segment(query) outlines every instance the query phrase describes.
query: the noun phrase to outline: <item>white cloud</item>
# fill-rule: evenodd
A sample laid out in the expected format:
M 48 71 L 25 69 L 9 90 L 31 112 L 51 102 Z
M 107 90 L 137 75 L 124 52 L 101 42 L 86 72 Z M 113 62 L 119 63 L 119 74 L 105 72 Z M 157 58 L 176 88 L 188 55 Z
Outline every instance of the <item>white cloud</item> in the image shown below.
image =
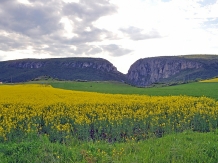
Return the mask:
M 51 58 L 52 56 L 48 54 L 44 53 L 38 54 L 33 54 L 31 47 L 27 47 L 27 49 L 23 50 L 9 51 L 5 52 L 5 51 L 0 50 L 0 58 L 2 61 L 11 60 L 17 59 L 20 58 Z
M 74 33 L 73 32 L 73 25 L 74 25 L 73 21 L 72 21 L 67 17 L 62 17 L 60 21 L 60 23 L 61 23 L 64 25 L 64 29 L 63 36 L 69 39 L 72 39 L 74 37 L 78 37 L 78 35 Z
M 26 5 L 31 5 L 31 3 L 27 0 L 17 0 L 18 2 Z

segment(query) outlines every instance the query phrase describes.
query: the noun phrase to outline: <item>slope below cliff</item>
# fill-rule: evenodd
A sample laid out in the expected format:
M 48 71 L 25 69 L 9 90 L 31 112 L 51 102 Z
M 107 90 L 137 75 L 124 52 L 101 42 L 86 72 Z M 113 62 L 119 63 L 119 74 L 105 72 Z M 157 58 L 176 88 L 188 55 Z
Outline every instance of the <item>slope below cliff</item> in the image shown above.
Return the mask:
M 154 83 L 185 82 L 198 79 L 205 79 L 213 77 L 218 75 L 218 55 L 185 55 L 183 56 L 174 56 L 156 57 L 140 59 L 135 62 L 130 68 L 128 72 L 127 77 L 131 84 L 133 85 L 142 87 L 150 85 Z
M 7 82 L 23 82 L 31 80 L 40 76 L 48 76 L 59 79 L 64 80 L 90 80 L 95 81 L 99 80 L 100 81 L 105 80 L 126 81 L 125 75 L 121 73 L 108 61 L 104 59 L 98 58 L 55 58 L 53 59 L 28 59 L 16 60 L 0 62 L 0 81 Z

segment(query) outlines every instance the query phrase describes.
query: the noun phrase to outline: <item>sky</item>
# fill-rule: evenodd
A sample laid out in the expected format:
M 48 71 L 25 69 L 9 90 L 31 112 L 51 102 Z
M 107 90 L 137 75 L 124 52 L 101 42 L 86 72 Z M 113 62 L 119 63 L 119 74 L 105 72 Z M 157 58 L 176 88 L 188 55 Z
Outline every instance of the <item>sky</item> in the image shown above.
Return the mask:
M 111 62 L 120 72 L 127 73 L 130 66 L 137 60 L 141 58 L 160 56 L 173 56 L 191 54 L 218 54 L 218 0 L 0 0 L 0 61 L 27 58 L 51 58 L 74 57 L 87 57 L 104 58 Z

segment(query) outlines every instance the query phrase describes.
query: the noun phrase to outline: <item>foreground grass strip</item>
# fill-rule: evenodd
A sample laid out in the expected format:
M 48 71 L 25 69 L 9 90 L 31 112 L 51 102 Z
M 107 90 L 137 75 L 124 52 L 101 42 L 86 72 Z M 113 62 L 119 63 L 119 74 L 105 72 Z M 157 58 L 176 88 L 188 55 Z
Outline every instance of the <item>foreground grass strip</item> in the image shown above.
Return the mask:
M 188 132 L 167 135 L 161 138 L 152 138 L 142 141 L 128 141 L 124 143 L 110 143 L 102 141 L 94 142 L 88 141 L 90 142 L 79 141 L 75 139 L 71 139 L 67 144 L 51 143 L 46 136 L 25 140 L 25 139 L 20 142 L 10 142 L 0 143 L 0 160 L 5 163 L 14 162 L 30 163 L 35 162 L 35 163 L 39 162 L 54 163 L 52 162 L 62 163 L 79 162 L 83 163 L 120 162 L 130 163 L 135 162 L 167 163 L 169 162 L 188 163 L 205 162 L 210 163 L 217 162 L 218 158 L 218 135 L 217 131 L 208 133 Z

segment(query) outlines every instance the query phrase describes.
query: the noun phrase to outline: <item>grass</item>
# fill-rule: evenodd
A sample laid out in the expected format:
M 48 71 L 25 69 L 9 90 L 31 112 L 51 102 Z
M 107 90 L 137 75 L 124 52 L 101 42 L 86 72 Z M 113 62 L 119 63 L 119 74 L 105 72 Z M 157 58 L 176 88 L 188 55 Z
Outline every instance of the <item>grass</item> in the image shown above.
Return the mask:
M 208 133 L 189 132 L 167 135 L 161 138 L 153 138 L 143 141 L 130 141 L 123 143 L 91 142 L 85 142 L 74 140 L 69 141 L 64 144 L 52 143 L 45 137 L 37 137 L 18 142 L 0 143 L 0 158 L 1 162 L 6 163 L 10 162 L 35 163 L 43 162 L 50 163 L 68 163 L 72 162 L 79 163 L 99 163 L 104 162 L 129 163 L 148 162 L 161 163 L 176 162 L 181 163 L 190 162 L 188 163 L 197 162 L 205 162 L 210 163 L 217 162 L 218 158 L 218 135 L 217 131 Z
M 96 92 L 104 93 L 121 94 L 132 94 L 149 95 L 153 96 L 154 95 L 160 96 L 179 95 L 195 96 L 197 97 L 202 96 L 206 96 L 218 100 L 218 97 L 216 92 L 218 92 L 218 82 L 196 82 L 185 84 L 170 86 L 161 87 L 143 88 L 139 88 L 128 85 L 123 83 L 117 82 L 81 82 L 61 81 L 41 81 L 41 83 L 47 84 L 51 84 L 53 87 L 58 88 L 64 89 L 81 91 Z

